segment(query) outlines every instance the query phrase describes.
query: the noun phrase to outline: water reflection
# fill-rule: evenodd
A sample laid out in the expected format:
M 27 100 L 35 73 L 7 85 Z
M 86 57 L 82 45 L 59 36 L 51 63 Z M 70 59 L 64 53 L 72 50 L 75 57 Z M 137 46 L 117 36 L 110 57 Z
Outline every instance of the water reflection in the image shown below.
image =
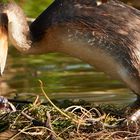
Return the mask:
M 4 95 L 10 98 L 26 99 L 31 100 L 35 97 L 35 95 L 41 94 L 41 89 L 40 91 L 38 79 L 41 79 L 46 86 L 45 88 L 49 94 L 50 98 L 61 99 L 81 99 L 86 100 L 92 102 L 102 102 L 121 103 L 125 103 L 132 102 L 136 97 L 121 83 L 117 81 L 108 79 L 102 72 L 95 71 L 92 67 L 87 64 L 82 63 L 80 60 L 76 59 L 60 54 L 52 54 L 36 56 L 26 56 L 20 54 L 12 48 L 9 52 L 8 60 L 5 73 L 3 77 L 1 78 L 0 83 L 1 95 Z

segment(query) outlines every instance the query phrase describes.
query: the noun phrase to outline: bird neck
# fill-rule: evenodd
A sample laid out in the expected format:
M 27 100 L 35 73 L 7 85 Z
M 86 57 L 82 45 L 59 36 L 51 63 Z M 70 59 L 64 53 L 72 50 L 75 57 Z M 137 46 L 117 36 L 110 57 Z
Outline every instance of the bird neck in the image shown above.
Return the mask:
M 29 27 L 27 22 L 26 17 L 23 12 L 21 8 L 15 4 L 13 3 L 9 3 L 11 4 L 7 4 L 4 8 L 4 13 L 6 13 L 8 18 L 8 33 L 9 39 L 11 42 L 19 51 L 24 52 L 28 50 L 31 46 L 32 43 L 30 33 Z

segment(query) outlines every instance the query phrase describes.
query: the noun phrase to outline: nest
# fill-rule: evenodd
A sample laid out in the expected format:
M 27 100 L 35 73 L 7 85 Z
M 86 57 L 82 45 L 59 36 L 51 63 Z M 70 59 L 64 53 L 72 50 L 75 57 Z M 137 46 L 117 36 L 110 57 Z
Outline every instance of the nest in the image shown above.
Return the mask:
M 64 108 L 54 104 L 48 97 L 43 88 L 42 82 L 41 85 L 41 89 L 48 102 L 46 105 L 43 105 L 38 96 L 33 104 L 27 104 L 23 106 L 18 107 L 13 111 L 3 111 L 5 110 L 0 111 L 0 140 L 35 140 L 33 139 L 40 140 L 97 140 L 127 140 L 140 139 L 140 126 L 138 121 L 134 122 L 130 121 L 124 117 L 124 111 L 121 106 L 109 105 L 99 105 L 97 106 L 89 104 L 90 103 L 80 102 L 76 103 Z

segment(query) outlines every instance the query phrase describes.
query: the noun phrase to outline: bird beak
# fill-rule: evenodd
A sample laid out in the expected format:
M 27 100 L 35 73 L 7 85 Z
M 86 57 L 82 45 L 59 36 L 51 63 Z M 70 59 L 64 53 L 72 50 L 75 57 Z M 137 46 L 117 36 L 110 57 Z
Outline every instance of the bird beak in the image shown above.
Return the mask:
M 5 32 L 3 27 L 1 25 L 0 27 L 0 74 L 2 75 L 3 72 L 5 67 L 7 55 L 8 49 L 8 41 L 7 32 Z
M 8 49 L 8 34 L 6 25 L 7 21 L 7 18 L 6 20 L 4 15 L 0 15 L 0 73 L 2 76 L 5 67 L 7 55 Z

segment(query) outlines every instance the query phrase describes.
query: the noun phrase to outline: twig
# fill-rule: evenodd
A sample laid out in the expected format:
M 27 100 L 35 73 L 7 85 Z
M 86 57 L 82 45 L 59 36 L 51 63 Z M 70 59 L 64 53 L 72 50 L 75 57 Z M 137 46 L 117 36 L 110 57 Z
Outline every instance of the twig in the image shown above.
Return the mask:
M 23 133 L 26 134 L 30 134 L 32 133 L 28 132 L 27 133 L 25 132 L 33 129 L 44 129 L 53 133 L 54 133 L 55 136 L 58 137 L 54 132 L 55 131 L 53 131 L 46 127 L 39 126 L 37 127 L 24 128 L 21 130 L 20 131 L 20 132 L 15 135 L 11 138 L 8 140 L 15 140 L 16 137 Z M 33 134 L 35 134 L 34 131 Z M 38 134 L 40 134 L 39 132 Z
M 51 117 L 49 112 L 47 110 L 47 115 L 46 113 L 47 117 L 46 127 L 53 131 L 53 133 L 50 131 L 51 135 L 51 139 L 54 140 L 56 140 L 56 133 L 54 132 L 51 124 Z M 54 134 L 55 133 L 55 136 Z
M 69 119 L 75 122 L 75 123 L 79 123 L 79 121 L 71 117 L 64 112 L 55 105 L 49 98 L 44 90 L 42 81 L 40 80 L 39 79 L 41 89 L 43 94 L 51 105 L 63 115 Z
M 140 136 L 139 134 L 134 133 L 127 131 L 117 131 L 110 134 L 110 135 L 105 138 L 108 139 L 112 137 L 112 136 L 117 134 L 120 133 L 124 133 L 137 136 Z

